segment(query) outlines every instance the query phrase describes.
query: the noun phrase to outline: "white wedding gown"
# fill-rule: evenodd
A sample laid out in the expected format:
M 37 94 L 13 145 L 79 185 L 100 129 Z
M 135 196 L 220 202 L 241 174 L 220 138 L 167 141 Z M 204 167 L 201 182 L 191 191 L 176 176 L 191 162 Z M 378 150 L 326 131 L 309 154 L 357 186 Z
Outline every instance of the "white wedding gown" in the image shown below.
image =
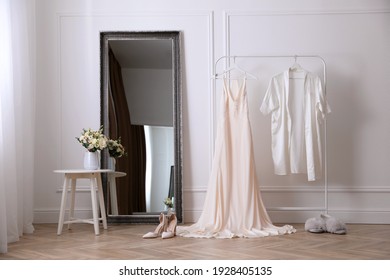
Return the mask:
M 177 226 L 177 232 L 178 236 L 187 237 L 220 238 L 247 237 L 260 237 L 292 233 L 296 230 L 290 225 L 279 227 L 273 225 L 263 204 L 256 176 L 250 123 L 249 119 L 246 89 L 246 79 L 242 79 L 241 87 L 236 80 L 234 91 L 229 88 L 225 79 L 220 115 L 218 125 L 212 169 L 208 184 L 208 188 L 202 213 L 197 223 L 190 226 Z

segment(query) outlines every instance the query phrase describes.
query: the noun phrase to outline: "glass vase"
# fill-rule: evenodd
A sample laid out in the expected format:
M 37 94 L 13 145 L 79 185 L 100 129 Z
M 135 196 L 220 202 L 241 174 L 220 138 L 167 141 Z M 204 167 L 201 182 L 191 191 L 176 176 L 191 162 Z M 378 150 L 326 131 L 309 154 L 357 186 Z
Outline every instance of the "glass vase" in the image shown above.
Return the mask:
M 116 160 L 115 158 L 110 156 L 108 160 L 108 169 L 116 171 L 115 170 L 116 164 Z

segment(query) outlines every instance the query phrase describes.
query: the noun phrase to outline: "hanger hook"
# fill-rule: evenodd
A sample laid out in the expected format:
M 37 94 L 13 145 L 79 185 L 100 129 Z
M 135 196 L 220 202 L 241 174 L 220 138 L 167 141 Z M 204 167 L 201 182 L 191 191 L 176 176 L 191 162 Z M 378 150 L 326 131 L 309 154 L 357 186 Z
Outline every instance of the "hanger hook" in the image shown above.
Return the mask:
M 295 64 L 297 61 L 297 55 L 294 56 Z

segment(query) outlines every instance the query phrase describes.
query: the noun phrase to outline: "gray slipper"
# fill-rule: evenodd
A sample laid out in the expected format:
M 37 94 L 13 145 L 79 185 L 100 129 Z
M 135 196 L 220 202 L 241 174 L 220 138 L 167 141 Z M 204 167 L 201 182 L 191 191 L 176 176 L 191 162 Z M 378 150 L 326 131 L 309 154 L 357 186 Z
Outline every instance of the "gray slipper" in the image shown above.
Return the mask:
M 326 224 L 324 219 L 318 217 L 315 218 L 309 218 L 305 223 L 305 230 L 312 233 L 322 233 L 326 232 Z
M 330 233 L 336 234 L 343 235 L 347 233 L 346 225 L 340 220 L 336 218 L 329 215 L 323 214 L 321 214 L 321 218 L 325 221 L 326 227 L 326 231 Z

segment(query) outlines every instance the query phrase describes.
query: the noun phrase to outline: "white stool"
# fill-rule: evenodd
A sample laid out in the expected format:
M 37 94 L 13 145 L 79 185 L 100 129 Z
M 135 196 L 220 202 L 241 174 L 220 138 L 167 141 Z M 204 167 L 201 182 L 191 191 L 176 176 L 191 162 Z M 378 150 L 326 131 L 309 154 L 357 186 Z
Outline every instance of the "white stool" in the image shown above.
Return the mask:
M 89 223 L 94 225 L 94 230 L 96 235 L 99 235 L 99 222 L 103 221 L 103 228 L 107 230 L 107 223 L 101 177 L 101 173 L 115 173 L 115 171 L 107 169 L 91 170 L 84 170 L 54 170 L 55 173 L 60 173 L 64 174 L 64 179 L 60 212 L 57 235 L 61 235 L 63 226 L 63 224 L 68 224 L 68 229 L 70 229 L 72 223 Z M 77 179 L 90 179 L 90 188 L 92 204 L 93 219 L 78 219 L 74 217 L 74 211 L 76 184 Z M 67 193 L 69 188 L 71 192 L 71 197 L 69 213 L 69 217 L 67 221 L 64 221 L 65 211 L 67 200 Z M 100 205 L 100 210 L 101 218 L 99 218 L 99 207 Z M 98 193 L 98 200 L 96 195 Z

